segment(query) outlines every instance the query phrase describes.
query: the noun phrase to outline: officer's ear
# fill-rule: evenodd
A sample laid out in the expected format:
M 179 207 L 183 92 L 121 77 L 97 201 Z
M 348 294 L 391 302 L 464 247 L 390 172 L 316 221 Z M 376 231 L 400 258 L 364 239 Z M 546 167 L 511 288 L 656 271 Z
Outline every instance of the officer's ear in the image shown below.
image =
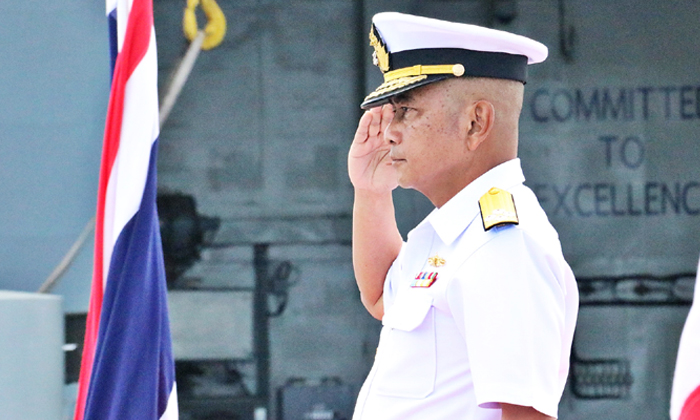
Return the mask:
M 468 122 L 467 133 L 467 144 L 468 150 L 473 151 L 477 149 L 481 143 L 487 139 L 493 129 L 495 116 L 495 107 L 489 101 L 483 100 L 479 100 L 471 105 L 467 111 Z

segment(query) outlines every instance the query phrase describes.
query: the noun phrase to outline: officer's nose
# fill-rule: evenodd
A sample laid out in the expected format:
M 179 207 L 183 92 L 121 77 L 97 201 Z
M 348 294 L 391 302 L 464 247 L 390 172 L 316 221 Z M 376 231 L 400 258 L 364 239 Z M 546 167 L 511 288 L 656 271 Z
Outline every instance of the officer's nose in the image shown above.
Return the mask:
M 385 129 L 384 136 L 385 141 L 392 145 L 400 144 L 401 140 L 401 133 L 397 130 L 396 125 L 392 119 L 386 127 Z

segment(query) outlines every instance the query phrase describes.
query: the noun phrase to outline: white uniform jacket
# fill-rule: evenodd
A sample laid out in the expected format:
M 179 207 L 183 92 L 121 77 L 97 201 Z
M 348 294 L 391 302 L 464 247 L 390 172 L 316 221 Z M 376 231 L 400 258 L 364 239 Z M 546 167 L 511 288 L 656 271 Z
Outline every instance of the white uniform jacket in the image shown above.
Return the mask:
M 533 407 L 543 413 L 555 417 L 568 372 L 570 351 L 578 308 L 578 292 L 573 274 L 563 257 L 558 236 L 531 190 L 525 186 L 519 159 L 498 166 L 474 181 L 439 209 L 435 210 L 408 235 L 408 239 L 387 275 L 383 294 L 385 313 L 375 363 L 362 388 L 356 406 L 354 420 L 471 420 L 500 419 L 500 402 Z M 478 200 L 494 186 L 512 193 L 520 223 L 484 229 Z

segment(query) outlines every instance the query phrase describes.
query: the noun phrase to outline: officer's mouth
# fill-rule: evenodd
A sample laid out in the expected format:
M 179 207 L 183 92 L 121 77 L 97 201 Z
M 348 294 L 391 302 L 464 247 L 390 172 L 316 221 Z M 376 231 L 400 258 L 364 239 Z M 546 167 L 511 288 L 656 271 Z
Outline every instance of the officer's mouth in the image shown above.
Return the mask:
M 394 165 L 400 164 L 406 162 L 406 159 L 402 159 L 391 156 L 391 161 L 393 166 Z

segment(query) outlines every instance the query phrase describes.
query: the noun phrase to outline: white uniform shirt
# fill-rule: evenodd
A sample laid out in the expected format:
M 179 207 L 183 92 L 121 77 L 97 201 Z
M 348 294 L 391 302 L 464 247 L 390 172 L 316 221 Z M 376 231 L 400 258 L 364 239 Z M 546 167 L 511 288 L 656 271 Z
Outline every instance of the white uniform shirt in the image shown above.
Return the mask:
M 383 295 L 385 314 L 375 363 L 362 388 L 355 409 L 354 420 L 475 420 L 500 419 L 500 402 L 531 407 L 555 418 L 568 373 L 570 352 L 578 308 L 578 292 L 573 274 L 563 257 L 558 236 L 531 190 L 523 185 L 524 180 L 519 160 L 515 159 L 498 166 L 471 183 L 441 208 L 435 210 L 411 232 L 398 257 L 387 274 Z M 519 219 L 519 225 L 506 225 L 485 231 L 480 217 L 479 198 L 494 186 L 508 191 L 513 195 Z M 417 277 L 426 278 L 432 275 L 438 278 L 430 287 L 411 287 Z M 442 267 L 432 267 L 427 260 L 437 255 L 446 261 Z

